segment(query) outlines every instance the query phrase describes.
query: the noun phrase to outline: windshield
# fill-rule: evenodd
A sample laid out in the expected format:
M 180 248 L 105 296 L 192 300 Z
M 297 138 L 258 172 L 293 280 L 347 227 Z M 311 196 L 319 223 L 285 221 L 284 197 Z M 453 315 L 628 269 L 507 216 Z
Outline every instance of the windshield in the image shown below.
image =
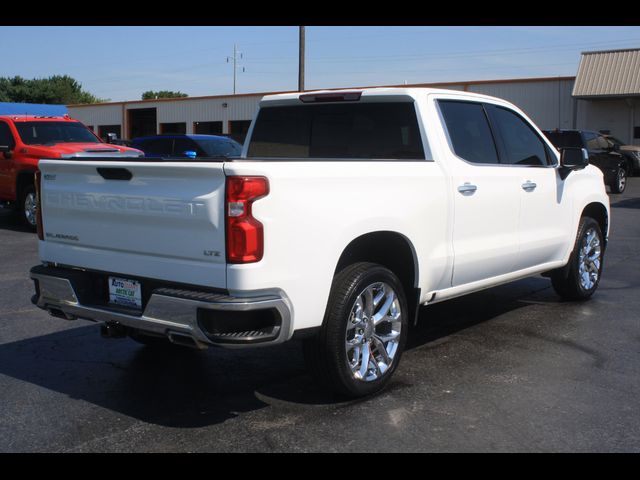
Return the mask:
M 607 136 L 606 138 L 613 143 L 619 145 L 617 146 L 622 146 L 626 144 L 619 139 L 615 137 L 611 136 Z
M 225 140 L 206 140 L 198 139 L 197 143 L 204 151 L 207 156 L 213 157 L 224 156 L 231 157 L 240 155 L 243 147 L 237 142 L 231 139 Z
M 48 122 L 16 122 L 15 124 L 23 143 L 30 145 L 54 145 L 60 143 L 101 143 L 99 139 L 94 135 L 80 122 L 70 122 L 62 121 L 58 122 L 52 121 Z

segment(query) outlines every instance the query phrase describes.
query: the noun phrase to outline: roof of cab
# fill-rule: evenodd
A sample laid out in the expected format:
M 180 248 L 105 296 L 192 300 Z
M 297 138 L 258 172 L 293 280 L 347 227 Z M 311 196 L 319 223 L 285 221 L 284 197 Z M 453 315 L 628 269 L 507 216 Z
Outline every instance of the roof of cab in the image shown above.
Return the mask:
M 31 122 L 36 121 L 40 122 L 57 121 L 61 121 L 80 122 L 77 120 L 72 118 L 67 115 L 61 116 L 52 116 L 30 115 L 0 115 L 0 119 L 5 120 L 9 120 L 15 122 Z
M 449 89 L 443 89 L 423 87 L 410 87 L 406 88 L 400 87 L 378 87 L 374 88 L 354 89 L 328 90 L 320 90 L 268 95 L 262 98 L 261 103 L 288 103 L 299 99 L 303 95 L 323 95 L 339 95 L 345 93 L 361 93 L 361 98 L 374 97 L 406 96 L 413 97 L 425 94 L 456 94 L 481 99 L 495 100 L 504 102 L 504 100 L 486 95 L 465 91 Z
M 139 137 L 134 138 L 132 141 L 146 140 L 167 138 L 171 139 L 180 138 L 187 138 L 195 140 L 205 140 L 209 139 L 224 140 L 234 140 L 229 137 L 222 135 L 195 134 L 194 134 L 160 134 L 156 135 L 151 135 Z

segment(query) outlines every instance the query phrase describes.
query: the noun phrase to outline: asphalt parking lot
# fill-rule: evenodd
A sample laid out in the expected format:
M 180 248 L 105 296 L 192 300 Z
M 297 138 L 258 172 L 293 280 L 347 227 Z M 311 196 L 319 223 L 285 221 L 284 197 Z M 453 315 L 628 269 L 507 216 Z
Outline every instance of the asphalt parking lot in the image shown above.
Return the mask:
M 27 271 L 38 262 L 36 235 L 24 231 L 11 216 L 0 212 L 0 452 L 172 451 L 244 452 L 249 451 L 640 451 L 640 178 L 632 178 L 624 195 L 611 195 L 612 213 L 610 241 L 600 288 L 592 300 L 585 303 L 561 302 L 546 278 L 536 277 L 421 309 L 419 325 L 388 390 L 374 397 L 353 402 L 338 401 L 319 389 L 305 370 L 299 345 L 293 341 L 281 346 L 241 351 L 214 349 L 200 352 L 177 348 L 173 355 L 158 354 L 128 339 L 102 340 L 97 324 L 81 320 L 70 322 L 51 317 L 30 304 L 33 288 Z

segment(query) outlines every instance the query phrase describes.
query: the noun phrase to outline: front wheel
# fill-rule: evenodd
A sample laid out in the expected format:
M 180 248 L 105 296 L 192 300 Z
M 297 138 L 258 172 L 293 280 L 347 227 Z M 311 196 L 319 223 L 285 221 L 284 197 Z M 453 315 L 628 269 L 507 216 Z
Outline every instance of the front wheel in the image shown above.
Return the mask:
M 19 204 L 21 219 L 25 226 L 32 231 L 36 231 L 37 221 L 37 198 L 34 185 L 27 185 L 22 191 Z
M 581 218 L 576 241 L 567 266 L 554 272 L 551 278 L 554 289 L 558 295 L 568 300 L 586 300 L 596 291 L 602 274 L 604 251 L 604 238 L 599 224 L 592 218 L 586 216 Z
M 626 169 L 622 167 L 620 167 L 617 172 L 614 182 L 610 185 L 612 193 L 617 193 L 615 194 L 623 193 L 626 187 L 627 180 L 627 176 Z
M 306 340 L 304 346 L 305 359 L 312 373 L 325 385 L 337 393 L 351 397 L 360 397 L 374 393 L 385 387 L 399 363 L 406 342 L 408 312 L 407 303 L 403 287 L 396 275 L 385 267 L 374 263 L 360 262 L 345 268 L 334 279 L 321 332 L 317 337 Z

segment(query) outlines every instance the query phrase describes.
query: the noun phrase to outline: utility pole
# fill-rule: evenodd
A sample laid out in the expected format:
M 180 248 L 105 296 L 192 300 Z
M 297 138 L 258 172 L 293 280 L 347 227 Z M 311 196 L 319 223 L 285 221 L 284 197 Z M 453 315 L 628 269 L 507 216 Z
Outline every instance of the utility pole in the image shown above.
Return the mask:
M 305 87 L 304 85 L 305 69 L 305 27 L 300 25 L 299 30 L 299 66 L 298 87 L 298 91 L 304 91 Z
M 236 44 L 234 44 L 233 55 L 232 57 L 226 56 L 226 60 L 228 64 L 230 60 L 232 60 L 233 68 L 233 93 L 235 96 L 236 92 L 236 75 L 238 66 L 237 64 L 238 54 L 240 55 L 240 59 L 244 58 L 242 52 L 238 52 Z M 242 67 L 242 71 L 244 72 L 246 68 Z

